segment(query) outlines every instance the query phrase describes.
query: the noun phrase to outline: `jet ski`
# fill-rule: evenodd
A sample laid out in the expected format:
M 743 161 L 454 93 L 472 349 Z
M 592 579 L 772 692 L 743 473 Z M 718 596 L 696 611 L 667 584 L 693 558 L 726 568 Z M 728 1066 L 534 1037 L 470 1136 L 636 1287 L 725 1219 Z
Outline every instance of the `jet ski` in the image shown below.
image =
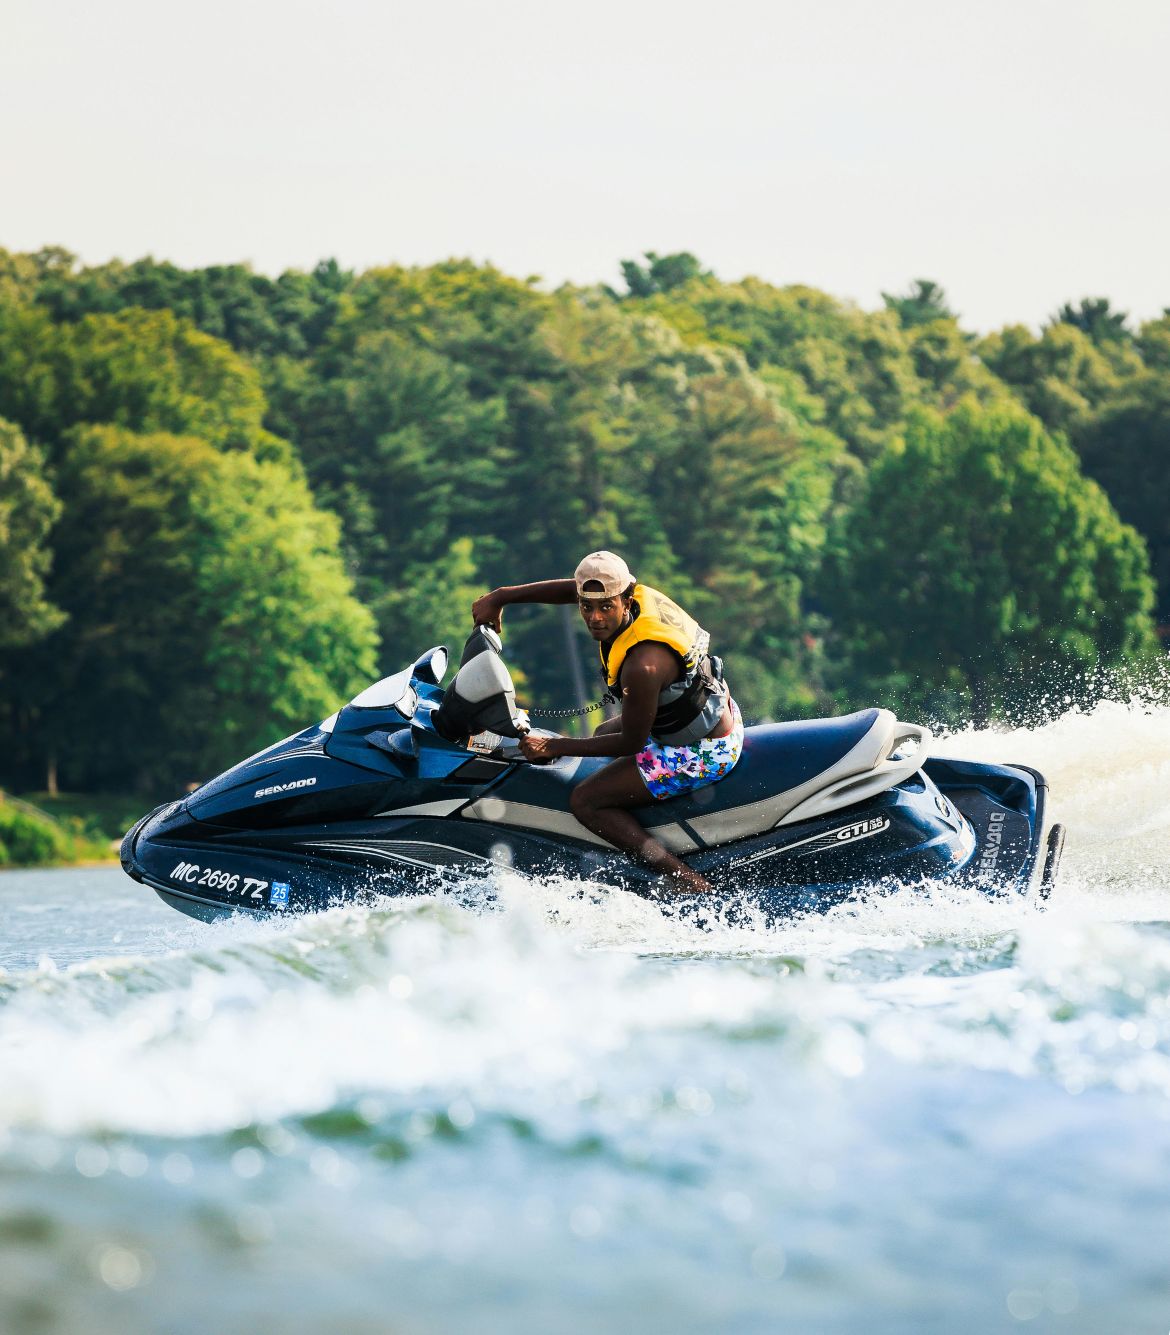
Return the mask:
M 370 686 L 334 715 L 247 758 L 180 800 L 168 802 L 142 818 L 121 841 L 124 871 L 182 912 L 207 921 L 244 910 L 259 915 L 293 914 L 351 902 L 486 883 L 499 867 L 534 876 L 559 875 L 605 883 L 655 898 L 664 892 L 659 875 L 635 864 L 577 821 L 570 810 L 570 790 L 606 760 L 568 757 L 537 764 L 524 759 L 517 741 L 529 728 L 494 630 L 479 626 L 467 641 L 457 673 L 446 691 L 447 650 L 434 647 L 406 669 Z M 870 708 L 843 717 L 748 726 L 738 766 L 719 783 L 637 809 L 636 816 L 667 848 L 703 874 L 721 896 L 742 898 L 771 916 L 831 906 L 868 889 L 940 882 L 970 883 L 993 894 L 1049 894 L 1055 881 L 1065 832 L 1056 824 L 1042 842 L 1047 784 L 1034 769 L 933 757 L 929 730 L 899 721 L 888 709 Z

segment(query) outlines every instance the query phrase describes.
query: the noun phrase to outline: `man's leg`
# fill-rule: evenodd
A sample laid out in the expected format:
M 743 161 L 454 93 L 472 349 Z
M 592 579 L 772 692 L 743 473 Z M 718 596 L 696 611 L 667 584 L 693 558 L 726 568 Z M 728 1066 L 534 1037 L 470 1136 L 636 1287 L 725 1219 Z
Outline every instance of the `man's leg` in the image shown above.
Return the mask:
M 637 860 L 669 877 L 679 889 L 688 892 L 710 892 L 711 886 L 705 879 L 674 856 L 645 830 L 627 808 L 648 805 L 651 800 L 633 757 L 623 757 L 614 761 L 576 786 L 569 797 L 574 816 L 585 826 Z

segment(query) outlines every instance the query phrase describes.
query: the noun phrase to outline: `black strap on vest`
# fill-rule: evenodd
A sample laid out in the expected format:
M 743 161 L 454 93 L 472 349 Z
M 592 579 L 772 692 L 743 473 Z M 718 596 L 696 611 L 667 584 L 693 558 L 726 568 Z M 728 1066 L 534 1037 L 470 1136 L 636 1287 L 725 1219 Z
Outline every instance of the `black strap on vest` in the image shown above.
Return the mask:
M 713 695 L 722 693 L 723 671 L 722 659 L 706 654 L 686 680 L 684 690 L 677 698 L 662 706 L 656 712 L 651 729 L 652 735 L 669 735 L 681 731 L 701 714 L 708 701 Z

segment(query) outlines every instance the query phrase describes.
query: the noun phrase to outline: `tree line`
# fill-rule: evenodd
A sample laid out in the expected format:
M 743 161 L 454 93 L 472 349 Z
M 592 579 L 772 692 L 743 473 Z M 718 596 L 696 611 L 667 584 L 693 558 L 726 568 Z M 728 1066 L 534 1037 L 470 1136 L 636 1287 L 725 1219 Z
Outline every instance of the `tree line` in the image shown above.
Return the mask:
M 162 790 L 202 777 L 319 715 L 436 642 L 460 645 L 473 596 L 494 585 L 569 573 L 583 551 L 610 546 L 707 624 L 746 715 L 755 719 L 817 714 L 881 701 L 946 719 L 1008 715 L 1047 695 L 1074 700 L 1096 668 L 1140 667 L 1160 653 L 1154 627 L 1170 620 L 1170 313 L 1138 327 L 1097 298 L 1063 307 L 1039 333 L 1014 325 L 979 338 L 964 330 L 938 285 L 921 279 L 868 312 L 809 287 L 722 281 L 687 253 L 623 261 L 621 286 L 543 288 L 470 261 L 347 272 L 332 261 L 270 279 L 238 264 L 189 271 L 151 259 L 83 268 L 65 251 L 0 256 L 0 784 Z M 553 611 L 513 610 L 504 631 L 524 696 L 536 703 L 573 704 L 566 653 L 593 671 L 587 638 Z

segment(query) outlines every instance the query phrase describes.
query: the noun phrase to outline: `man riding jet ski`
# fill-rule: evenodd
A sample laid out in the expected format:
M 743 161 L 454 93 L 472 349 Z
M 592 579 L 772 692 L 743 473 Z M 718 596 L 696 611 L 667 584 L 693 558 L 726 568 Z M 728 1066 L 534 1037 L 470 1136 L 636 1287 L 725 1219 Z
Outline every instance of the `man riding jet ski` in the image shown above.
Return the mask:
M 446 690 L 447 650 L 436 646 L 405 669 L 367 688 L 336 713 L 246 759 L 190 794 L 144 816 L 122 840 L 121 861 L 127 873 L 191 916 L 210 919 L 244 909 L 263 914 L 305 911 L 388 895 L 444 890 L 458 895 L 491 893 L 498 867 L 533 876 L 566 875 L 658 897 L 665 869 L 674 888 L 710 886 L 773 916 L 840 903 L 868 887 L 961 881 L 991 893 L 1025 893 L 1036 880 L 1044 897 L 1055 880 L 1063 827 L 1052 827 L 1041 871 L 1046 781 L 1029 768 L 930 757 L 930 732 L 876 707 L 838 718 L 763 725 L 743 729 L 738 761 L 663 801 L 653 799 L 654 770 L 643 780 L 636 752 L 623 754 L 626 725 L 581 741 L 532 730 L 517 703 L 499 637 L 488 624 L 507 603 L 548 597 L 547 585 L 497 591 L 475 603 L 478 621 Z M 739 728 L 717 664 L 701 666 L 707 645 L 680 612 L 679 639 L 655 639 L 679 657 L 667 687 L 655 675 L 649 730 L 661 748 L 730 745 Z M 627 606 L 621 595 L 586 601 L 611 682 L 624 689 L 638 626 L 664 636 L 673 606 L 643 593 L 638 615 L 622 628 Z M 614 758 L 646 792 L 626 786 L 617 791 L 642 803 L 619 805 L 605 771 Z M 651 841 L 661 850 L 646 865 L 620 852 L 608 832 L 625 833 L 643 857 Z M 597 801 L 574 797 L 596 777 Z M 672 862 L 692 876 L 670 875 Z
M 559 579 L 497 589 L 477 600 L 472 609 L 474 621 L 501 629 L 501 609 L 512 603 L 578 604 L 589 633 L 599 644 L 603 677 L 622 705 L 620 717 L 603 722 L 589 739 L 526 735 L 519 744 L 523 755 L 534 762 L 569 756 L 613 758 L 573 787 L 569 797 L 571 812 L 582 825 L 644 865 L 662 873 L 682 892 L 707 892 L 710 882 L 669 852 L 629 811 L 634 808 L 695 791 L 727 777 L 741 758 L 744 724 L 722 676 L 720 661 L 708 656 L 709 636 L 688 614 L 657 590 L 637 583 L 622 557 L 600 550 L 581 560 L 572 579 Z

